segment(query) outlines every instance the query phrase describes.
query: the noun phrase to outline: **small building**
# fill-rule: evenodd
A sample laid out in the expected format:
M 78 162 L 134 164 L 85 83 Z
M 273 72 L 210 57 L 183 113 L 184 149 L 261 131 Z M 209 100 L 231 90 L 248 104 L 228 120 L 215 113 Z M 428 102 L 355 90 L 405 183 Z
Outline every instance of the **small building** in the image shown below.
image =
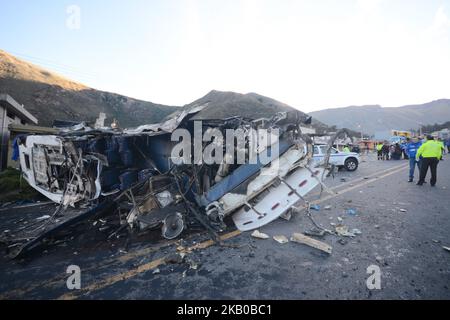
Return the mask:
M 11 125 L 35 125 L 39 122 L 34 116 L 25 109 L 23 105 L 20 104 L 7 94 L 0 93 L 0 137 L 1 141 L 0 150 L 0 172 L 6 169 L 8 165 L 8 158 L 10 146 L 11 133 L 9 127 Z

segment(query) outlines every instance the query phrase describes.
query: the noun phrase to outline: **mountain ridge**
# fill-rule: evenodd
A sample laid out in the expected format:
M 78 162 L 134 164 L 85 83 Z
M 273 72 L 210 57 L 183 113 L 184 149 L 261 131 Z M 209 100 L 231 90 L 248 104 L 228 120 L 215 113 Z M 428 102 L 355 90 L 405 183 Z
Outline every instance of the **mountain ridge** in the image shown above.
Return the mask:
M 358 131 L 363 131 L 363 133 L 373 135 L 377 138 L 385 138 L 390 135 L 390 131 L 395 129 L 400 130 L 417 130 L 422 126 L 445 122 L 450 120 L 450 99 L 438 99 L 422 104 L 406 105 L 398 107 L 382 107 L 378 105 L 353 106 L 338 108 L 330 108 L 312 112 L 308 114 L 330 126 L 344 127 Z

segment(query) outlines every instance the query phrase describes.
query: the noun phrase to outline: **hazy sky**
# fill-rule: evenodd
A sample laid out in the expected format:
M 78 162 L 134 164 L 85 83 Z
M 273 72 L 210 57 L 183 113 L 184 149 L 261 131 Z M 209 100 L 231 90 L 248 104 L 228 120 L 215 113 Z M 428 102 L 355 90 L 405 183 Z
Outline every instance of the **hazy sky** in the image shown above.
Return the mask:
M 363 104 L 380 104 L 384 106 L 396 106 L 426 102 L 441 98 L 450 98 L 450 0 L 188 0 L 115 0 L 56 1 L 52 0 L 0 0 L 0 48 L 18 56 L 93 87 L 163 104 L 182 105 L 201 97 L 213 89 L 245 93 L 256 92 L 287 103 L 304 111 Z M 76 5 L 80 10 L 80 20 L 76 15 L 71 5 Z

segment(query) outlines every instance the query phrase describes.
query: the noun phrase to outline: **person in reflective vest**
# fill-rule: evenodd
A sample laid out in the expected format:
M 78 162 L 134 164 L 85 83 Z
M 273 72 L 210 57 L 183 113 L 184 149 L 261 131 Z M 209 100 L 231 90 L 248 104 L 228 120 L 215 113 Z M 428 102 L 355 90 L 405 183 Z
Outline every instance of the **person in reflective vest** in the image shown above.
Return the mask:
M 382 151 L 383 145 L 382 143 L 378 143 L 376 146 L 378 160 L 383 160 L 383 156 Z
M 437 182 L 437 169 L 439 161 L 442 157 L 442 153 L 443 149 L 442 144 L 434 140 L 434 137 L 428 136 L 426 141 L 418 150 L 416 156 L 416 160 L 418 160 L 422 157 L 420 168 L 420 179 L 417 185 L 423 186 L 429 167 L 431 172 L 431 186 L 435 186 Z

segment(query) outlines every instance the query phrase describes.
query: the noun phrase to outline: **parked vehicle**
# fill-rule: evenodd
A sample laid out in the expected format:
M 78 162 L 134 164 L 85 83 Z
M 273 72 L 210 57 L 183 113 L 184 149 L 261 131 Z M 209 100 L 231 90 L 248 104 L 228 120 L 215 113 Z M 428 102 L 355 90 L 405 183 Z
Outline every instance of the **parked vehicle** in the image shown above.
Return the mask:
M 330 158 L 330 164 L 334 165 L 340 168 L 344 168 L 348 171 L 352 172 L 357 170 L 360 160 L 359 154 L 354 152 L 342 152 L 332 147 Z M 326 155 L 327 151 L 327 145 L 314 145 L 314 151 L 313 160 L 317 163 L 323 161 Z

